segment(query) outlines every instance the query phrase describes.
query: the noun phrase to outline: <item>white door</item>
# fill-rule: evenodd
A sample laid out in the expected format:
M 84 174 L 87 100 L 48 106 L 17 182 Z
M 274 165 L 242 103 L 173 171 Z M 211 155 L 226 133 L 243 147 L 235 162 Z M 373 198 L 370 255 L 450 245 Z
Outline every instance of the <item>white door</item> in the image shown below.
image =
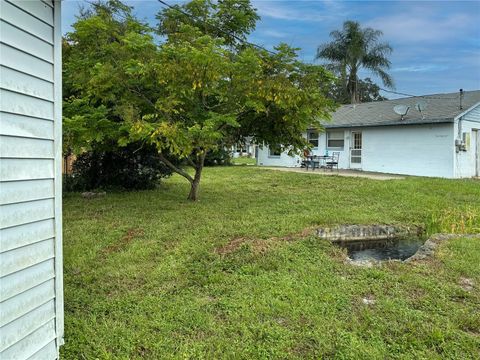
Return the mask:
M 361 169 L 362 165 L 362 132 L 358 131 L 352 131 L 351 135 L 350 154 L 350 168 L 355 169 Z
M 475 155 L 475 176 L 479 177 L 480 175 L 480 130 L 474 130 L 473 134 L 473 138 L 475 143 L 474 145 Z

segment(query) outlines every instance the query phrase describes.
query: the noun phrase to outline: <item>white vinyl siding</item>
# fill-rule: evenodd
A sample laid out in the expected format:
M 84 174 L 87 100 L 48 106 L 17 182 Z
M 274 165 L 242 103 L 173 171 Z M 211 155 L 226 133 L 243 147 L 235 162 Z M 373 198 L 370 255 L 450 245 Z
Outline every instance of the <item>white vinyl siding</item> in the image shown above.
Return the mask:
M 54 198 L 54 185 L 52 181 L 48 179 L 41 180 L 21 181 L 6 182 L 2 184 L 2 188 L 0 194 L 0 203 L 5 204 L 18 203 L 28 201 L 32 201 L 50 198 Z
M 22 72 L 35 78 L 38 78 L 53 83 L 53 64 L 42 60 L 8 45 L 2 43 L 0 46 L 0 52 L 2 55 L 2 63 L 3 67 L 7 67 Z
M 58 357 L 58 350 L 63 341 L 63 282 L 62 278 L 61 225 L 61 65 L 60 1 L 40 1 L 0 0 L 0 226 L 0 359 L 54 359 Z
M 453 129 L 455 138 L 463 138 L 463 136 L 470 137 L 469 146 L 467 146 L 466 151 L 454 151 L 454 167 L 455 177 L 459 178 L 463 178 L 476 176 L 477 168 L 477 147 L 479 147 L 476 137 L 477 131 L 480 131 L 480 103 L 474 107 L 459 120 L 457 118 Z
M 5 67 L 1 67 L 0 72 L 2 79 L 2 87 L 14 92 L 26 94 L 35 97 L 50 101 L 53 101 L 54 91 L 52 83 L 38 78 L 33 78 L 29 75 Z
M 0 89 L 0 95 L 1 99 L 0 106 L 1 111 L 9 113 L 14 113 L 20 115 L 49 120 L 54 120 L 54 106 L 53 102 L 22 94 L 13 92 L 9 90 Z
M 15 181 L 41 179 L 53 179 L 54 175 L 54 160 L 46 159 L 11 159 L 7 158 L 2 160 L 2 171 L 0 174 L 0 181 Z
M 2 42 L 10 46 L 48 62 L 53 64 L 53 48 L 52 43 L 41 40 L 35 36 L 2 20 L 0 23 L 0 31 L 2 34 Z
M 46 260 L 23 270 L 13 273 L 2 278 L 2 289 L 0 299 L 3 302 L 40 284 L 55 277 L 54 272 L 54 263 L 53 259 Z
M 2 113 L 0 119 L 0 125 L 1 133 L 5 135 L 22 137 L 27 138 L 39 138 L 52 140 L 54 137 L 54 121 L 35 119 L 30 117 L 26 117 L 14 114 Z

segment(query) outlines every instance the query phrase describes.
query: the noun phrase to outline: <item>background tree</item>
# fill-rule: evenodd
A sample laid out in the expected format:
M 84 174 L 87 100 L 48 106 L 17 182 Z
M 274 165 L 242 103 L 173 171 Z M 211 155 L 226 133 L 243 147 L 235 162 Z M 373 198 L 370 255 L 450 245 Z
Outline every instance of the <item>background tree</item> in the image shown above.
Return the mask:
M 334 40 L 330 42 L 320 46 L 317 51 L 316 59 L 325 59 L 329 61 L 327 68 L 338 74 L 348 95 L 349 95 L 351 104 L 360 102 L 359 89 L 359 82 L 358 73 L 361 68 L 368 70 L 373 74 L 379 77 L 386 87 L 393 88 L 394 84 L 393 79 L 387 72 L 390 67 L 391 63 L 387 56 L 391 54 L 392 50 L 390 45 L 380 41 L 380 37 L 384 34 L 381 31 L 370 28 L 362 28 L 358 22 L 352 21 L 346 21 L 343 25 L 343 29 L 332 31 L 329 36 Z
M 388 100 L 388 99 L 380 94 L 380 87 L 376 84 L 369 78 L 359 79 L 357 83 L 358 85 L 357 90 L 358 92 L 359 102 L 363 103 L 366 102 L 370 102 Z M 340 78 L 336 78 L 332 83 L 330 88 L 328 90 L 328 96 L 340 104 L 351 104 L 351 98 L 346 90 L 343 82 Z

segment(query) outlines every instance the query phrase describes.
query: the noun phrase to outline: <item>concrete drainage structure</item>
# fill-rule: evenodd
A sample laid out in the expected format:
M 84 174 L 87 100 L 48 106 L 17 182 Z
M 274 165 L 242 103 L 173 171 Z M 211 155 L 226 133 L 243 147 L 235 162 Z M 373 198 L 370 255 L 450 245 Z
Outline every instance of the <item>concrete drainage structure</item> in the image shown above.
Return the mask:
M 404 226 L 382 225 L 342 225 L 332 228 L 321 228 L 317 229 L 316 234 L 319 238 L 335 242 L 367 241 L 384 240 L 416 236 L 417 237 L 422 235 L 424 231 L 423 227 L 415 226 Z
M 417 226 L 383 225 L 375 224 L 373 225 L 341 225 L 336 227 L 322 228 L 317 229 L 316 234 L 319 238 L 329 241 L 336 245 L 347 249 L 348 255 L 344 261 L 348 264 L 361 267 L 372 267 L 387 259 L 402 260 L 414 253 L 412 252 L 402 256 L 401 257 L 395 246 L 398 246 L 400 239 L 419 239 L 423 233 L 423 228 Z M 410 251 L 416 252 L 416 248 Z
M 423 227 L 419 226 L 375 225 L 341 225 L 336 227 L 318 228 L 315 234 L 321 239 L 326 240 L 338 245 L 370 242 L 374 243 L 384 241 L 408 238 L 421 238 L 425 232 Z M 414 254 L 403 261 L 410 262 L 427 259 L 433 256 L 439 244 L 443 241 L 455 238 L 480 238 L 480 234 L 435 234 L 425 241 Z M 346 263 L 353 265 L 363 267 L 371 267 L 382 262 L 380 260 L 371 259 L 365 260 L 354 260 L 347 256 Z

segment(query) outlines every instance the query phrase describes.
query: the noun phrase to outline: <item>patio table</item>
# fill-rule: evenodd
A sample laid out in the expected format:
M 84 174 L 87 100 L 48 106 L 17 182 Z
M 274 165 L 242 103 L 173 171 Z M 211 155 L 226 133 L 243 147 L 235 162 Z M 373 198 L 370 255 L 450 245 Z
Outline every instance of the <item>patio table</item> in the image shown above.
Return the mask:
M 308 172 L 309 164 L 312 168 L 312 170 L 315 170 L 316 166 L 318 168 L 326 168 L 326 162 L 333 159 L 333 156 L 327 155 L 308 155 L 306 159 L 306 165 L 307 163 L 306 169 Z

